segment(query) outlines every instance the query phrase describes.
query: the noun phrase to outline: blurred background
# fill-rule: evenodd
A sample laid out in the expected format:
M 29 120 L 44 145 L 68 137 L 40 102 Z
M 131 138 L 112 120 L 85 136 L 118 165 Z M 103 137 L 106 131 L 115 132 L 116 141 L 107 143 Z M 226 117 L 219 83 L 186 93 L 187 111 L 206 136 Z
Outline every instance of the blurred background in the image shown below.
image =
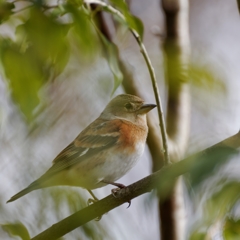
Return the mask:
M 24 235 L 24 226 L 32 237 L 69 215 L 87 206 L 86 202 L 90 196 L 86 190 L 70 187 L 57 187 L 35 191 L 12 203 L 5 204 L 9 198 L 41 175 L 49 168 L 54 157 L 65 147 L 92 121 L 97 118 L 111 98 L 127 90 L 121 83 L 121 73 L 114 63 L 109 64 L 109 56 L 115 57 L 119 55 L 101 41 L 93 25 L 84 18 L 80 17 L 74 7 L 77 1 L 69 1 L 68 7 L 64 9 L 59 1 L 60 7 L 48 8 L 57 4 L 53 1 L 35 1 L 36 7 L 31 7 L 31 1 L 0 1 L 0 31 L 1 53 L 0 84 L 0 162 L 1 166 L 0 183 L 0 223 L 4 225 L 0 230 L 0 239 L 12 239 L 10 232 L 15 228 Z M 240 23 L 237 0 L 190 0 L 189 5 L 189 32 L 191 53 L 189 59 L 191 70 L 189 77 L 189 93 L 191 105 L 188 123 L 189 128 L 188 141 L 184 157 L 199 151 L 239 132 L 240 123 L 240 83 L 239 79 L 240 71 L 239 63 L 240 49 Z M 206 179 L 197 188 L 191 187 L 187 180 L 184 186 L 186 233 L 184 239 L 219 239 L 238 239 L 240 210 L 238 206 L 239 174 L 239 156 L 232 159 Z M 108 213 L 98 222 L 92 221 L 66 235 L 61 239 L 137 239 L 141 240 L 152 239 L 160 239 L 158 204 L 157 197 L 153 193 L 143 195 L 133 200 L 130 208 L 125 204 Z M 166 36 L 165 18 L 160 1 L 131 0 L 129 4 L 130 12 L 141 20 L 144 26 L 144 42 L 156 73 L 165 112 L 167 108 L 167 90 L 164 71 L 165 65 L 162 44 Z M 152 104 L 155 100 L 147 67 L 133 36 L 127 31 L 127 27 L 112 19 L 110 15 L 104 14 L 104 20 L 118 49 L 121 58 L 140 90 L 141 97 Z M 128 185 L 152 173 L 152 159 L 147 145 L 145 151 L 137 165 L 118 182 Z M 108 186 L 93 191 L 100 198 L 110 194 L 112 187 Z M 226 194 L 230 199 L 221 202 Z M 211 211 L 204 212 L 210 206 Z

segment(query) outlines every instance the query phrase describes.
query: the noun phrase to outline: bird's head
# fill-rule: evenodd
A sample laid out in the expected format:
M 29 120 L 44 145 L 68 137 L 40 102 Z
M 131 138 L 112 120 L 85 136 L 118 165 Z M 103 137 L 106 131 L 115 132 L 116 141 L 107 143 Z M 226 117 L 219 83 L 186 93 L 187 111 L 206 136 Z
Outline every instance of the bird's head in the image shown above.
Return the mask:
M 113 118 L 125 119 L 134 123 L 144 120 L 145 123 L 146 121 L 146 114 L 151 110 L 156 107 L 156 104 L 147 104 L 140 98 L 136 96 L 127 94 L 121 94 L 112 99 L 108 104 L 102 113 L 100 117 L 106 119 L 115 119 Z

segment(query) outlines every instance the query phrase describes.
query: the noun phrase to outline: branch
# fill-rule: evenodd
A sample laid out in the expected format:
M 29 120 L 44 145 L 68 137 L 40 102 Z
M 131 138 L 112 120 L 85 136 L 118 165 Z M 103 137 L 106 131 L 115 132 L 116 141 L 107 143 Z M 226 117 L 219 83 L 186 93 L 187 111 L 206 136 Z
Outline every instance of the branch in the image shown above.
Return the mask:
M 156 100 L 159 119 L 159 123 L 161 132 L 163 145 L 164 159 L 166 165 L 170 163 L 169 156 L 168 145 L 167 140 L 167 136 L 163 111 L 161 100 L 154 70 L 152 64 L 145 47 L 141 40 L 139 35 L 136 31 L 136 30 L 129 27 L 130 30 L 137 42 L 140 48 L 140 52 L 141 52 L 146 62 L 150 75 Z M 99 0 L 85 0 L 84 2 L 87 4 L 95 4 L 99 5 L 103 7 L 108 11 L 116 15 L 121 19 L 127 24 L 127 21 L 124 15 L 119 11 L 106 3 Z
M 31 240 L 42 240 L 49 239 L 53 240 L 59 238 L 67 233 L 100 216 L 121 205 L 126 202 L 135 198 L 156 188 L 158 189 L 158 192 L 163 199 L 166 195 L 169 189 L 169 184 L 174 183 L 175 178 L 186 173 L 194 170 L 194 167 L 199 169 L 199 165 L 196 166 L 196 161 L 199 162 L 199 156 L 209 161 L 209 155 L 217 153 L 221 149 L 228 150 L 224 156 L 224 161 L 228 157 L 234 153 L 236 153 L 236 149 L 240 148 L 240 131 L 237 134 L 205 150 L 193 156 L 198 158 L 189 157 L 181 161 L 171 165 L 167 166 L 156 172 L 138 181 L 119 191 L 116 198 L 111 195 L 108 196 L 90 206 L 87 207 L 75 213 L 55 224 L 38 235 L 32 238 Z M 218 158 L 218 155 L 213 155 Z M 211 165 L 212 169 L 215 167 Z
M 172 161 L 179 161 L 184 155 L 188 146 L 189 131 L 190 125 L 190 101 L 188 67 L 190 59 L 190 48 L 189 25 L 189 0 L 162 0 L 161 2 L 163 10 L 165 14 L 165 21 L 166 37 L 163 44 L 166 70 L 165 71 L 165 78 L 168 85 L 167 118 L 167 131 L 169 138 L 169 153 Z M 167 199 L 163 200 L 161 198 L 159 204 L 160 210 L 160 219 L 161 239 L 176 240 L 180 240 L 185 239 L 186 219 L 182 179 L 181 178 L 176 181 L 175 187 L 172 190 Z M 157 156 L 153 160 L 158 162 Z

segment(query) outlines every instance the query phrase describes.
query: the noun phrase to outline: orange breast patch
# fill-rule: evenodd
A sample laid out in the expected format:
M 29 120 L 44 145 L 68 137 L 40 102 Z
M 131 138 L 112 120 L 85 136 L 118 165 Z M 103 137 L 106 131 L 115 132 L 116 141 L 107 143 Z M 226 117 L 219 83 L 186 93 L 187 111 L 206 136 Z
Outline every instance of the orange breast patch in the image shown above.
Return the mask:
M 128 151 L 133 152 L 136 150 L 136 146 L 140 143 L 144 143 L 146 141 L 147 133 L 147 129 L 137 126 L 134 124 L 130 122 L 122 120 L 122 123 L 120 127 L 120 134 L 118 143 L 119 148 L 120 148 L 123 150 L 128 149 Z

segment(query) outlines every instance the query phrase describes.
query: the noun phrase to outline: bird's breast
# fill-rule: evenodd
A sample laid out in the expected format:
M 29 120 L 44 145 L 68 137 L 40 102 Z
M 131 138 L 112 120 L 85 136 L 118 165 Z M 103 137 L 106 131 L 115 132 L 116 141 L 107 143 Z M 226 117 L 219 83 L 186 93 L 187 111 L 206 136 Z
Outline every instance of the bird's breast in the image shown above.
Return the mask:
M 147 126 L 138 126 L 130 122 L 123 122 L 123 124 L 121 126 L 119 131 L 120 133 L 119 139 L 117 144 L 120 151 L 128 152 L 130 154 L 141 154 L 143 151 L 146 140 L 148 130 Z

